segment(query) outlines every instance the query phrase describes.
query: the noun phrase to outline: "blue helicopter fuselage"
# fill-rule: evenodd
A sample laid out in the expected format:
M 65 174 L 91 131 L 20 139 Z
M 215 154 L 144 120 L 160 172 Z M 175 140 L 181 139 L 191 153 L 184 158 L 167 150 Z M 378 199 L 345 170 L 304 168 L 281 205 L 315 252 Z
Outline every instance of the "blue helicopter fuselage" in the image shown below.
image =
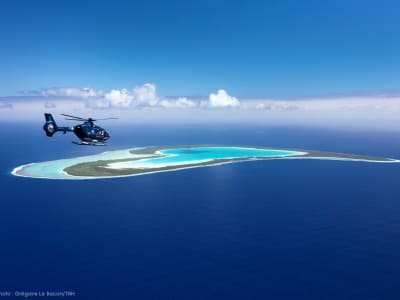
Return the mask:
M 109 139 L 109 134 L 102 128 L 98 126 L 93 124 L 93 122 L 88 122 L 88 121 L 81 124 L 73 127 L 73 131 L 80 140 L 87 142 L 103 142 Z
M 104 142 L 108 140 L 110 136 L 104 129 L 94 124 L 92 119 L 85 121 L 81 124 L 75 126 L 69 127 L 58 127 L 54 119 L 51 114 L 45 113 L 46 122 L 43 127 L 44 131 L 45 131 L 47 136 L 51 137 L 54 133 L 59 132 L 63 132 L 64 134 L 68 132 L 74 132 L 77 137 L 82 141 L 81 144 L 88 145 L 105 145 Z

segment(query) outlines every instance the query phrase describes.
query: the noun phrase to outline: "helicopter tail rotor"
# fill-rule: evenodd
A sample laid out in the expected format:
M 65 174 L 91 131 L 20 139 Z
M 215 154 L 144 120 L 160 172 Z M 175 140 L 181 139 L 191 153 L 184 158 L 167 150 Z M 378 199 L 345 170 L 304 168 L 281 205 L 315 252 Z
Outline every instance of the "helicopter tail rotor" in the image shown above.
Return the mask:
M 53 135 L 58 129 L 57 125 L 52 115 L 48 113 L 45 113 L 45 119 L 46 121 L 43 127 L 44 131 L 45 131 L 47 136 L 50 137 L 54 136 Z
M 47 136 L 50 137 L 52 137 L 57 131 L 62 132 L 65 134 L 66 133 L 74 130 L 74 127 L 58 127 L 53 117 L 50 113 L 44 113 L 46 122 L 43 126 L 44 131 L 45 131 Z

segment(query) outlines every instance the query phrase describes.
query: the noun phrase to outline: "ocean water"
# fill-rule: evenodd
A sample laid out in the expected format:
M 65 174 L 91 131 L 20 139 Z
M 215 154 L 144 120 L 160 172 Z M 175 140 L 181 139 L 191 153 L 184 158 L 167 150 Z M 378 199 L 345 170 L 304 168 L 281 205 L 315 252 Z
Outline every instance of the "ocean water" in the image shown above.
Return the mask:
M 72 135 L 58 135 L 51 139 L 44 136 L 39 124 L 37 129 L 33 126 L 1 126 L 0 180 L 2 193 L 0 204 L 0 290 L 73 290 L 77 299 L 399 299 L 400 257 L 400 168 L 398 164 L 307 160 L 257 161 L 133 177 L 87 181 L 61 181 L 15 177 L 8 174 L 15 166 L 33 162 L 95 154 L 103 151 L 155 145 L 216 144 L 309 149 L 400 158 L 400 140 L 397 133 L 383 132 L 365 132 L 253 126 L 241 127 L 224 125 L 212 126 L 149 126 L 139 125 L 124 129 L 116 127 L 108 129 L 112 135 L 109 148 L 71 145 Z M 13 128 L 12 132 L 3 128 Z

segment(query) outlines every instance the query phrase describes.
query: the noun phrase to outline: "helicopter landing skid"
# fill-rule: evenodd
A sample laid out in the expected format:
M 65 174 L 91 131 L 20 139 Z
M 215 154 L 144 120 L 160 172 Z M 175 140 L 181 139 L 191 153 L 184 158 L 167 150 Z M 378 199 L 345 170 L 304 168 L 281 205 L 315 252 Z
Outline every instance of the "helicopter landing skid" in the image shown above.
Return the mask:
M 106 143 L 96 142 L 98 143 L 92 142 L 93 143 L 87 142 L 83 142 L 77 143 L 79 142 L 72 141 L 72 143 L 78 145 L 93 146 L 107 146 L 107 144 Z

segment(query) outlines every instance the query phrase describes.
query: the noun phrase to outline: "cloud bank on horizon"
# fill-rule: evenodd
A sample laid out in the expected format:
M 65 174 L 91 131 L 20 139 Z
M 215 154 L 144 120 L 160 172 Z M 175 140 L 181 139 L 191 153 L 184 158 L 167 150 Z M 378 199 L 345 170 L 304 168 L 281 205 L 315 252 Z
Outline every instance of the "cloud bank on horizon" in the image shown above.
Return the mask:
M 162 97 L 157 94 L 157 86 L 153 83 L 146 83 L 131 89 L 113 89 L 107 92 L 98 89 L 73 87 L 51 88 L 32 91 L 23 91 L 21 97 L 0 97 L 0 121 L 6 121 L 37 120 L 42 118 L 42 113 L 47 112 L 56 114 L 63 113 L 99 117 L 112 115 L 120 118 L 122 123 L 131 122 L 158 123 L 162 122 L 185 123 L 254 123 L 278 125 L 343 126 L 395 129 L 400 129 L 400 95 L 377 94 L 296 99 L 239 99 L 231 95 L 225 89 L 219 89 L 216 93 L 211 92 L 208 97 L 190 99 L 189 97 Z

